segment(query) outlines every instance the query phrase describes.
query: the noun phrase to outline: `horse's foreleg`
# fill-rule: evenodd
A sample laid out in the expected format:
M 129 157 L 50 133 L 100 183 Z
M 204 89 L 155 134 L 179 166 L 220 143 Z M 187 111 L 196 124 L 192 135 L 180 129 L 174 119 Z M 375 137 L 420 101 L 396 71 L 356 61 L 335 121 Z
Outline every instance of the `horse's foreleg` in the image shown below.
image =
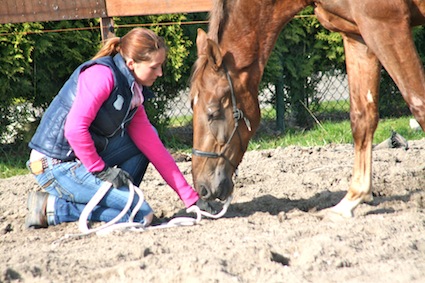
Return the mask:
M 378 109 L 379 87 L 380 74 L 381 66 L 376 56 L 364 43 L 362 38 L 358 36 L 348 35 L 344 35 L 344 46 L 345 50 L 348 79 L 350 92 L 350 115 L 352 132 L 354 143 L 354 163 L 352 180 L 348 191 L 344 198 L 335 206 L 331 210 L 346 217 L 353 217 L 353 211 L 361 202 L 372 200 L 372 186 L 371 182 L 372 176 L 372 142 L 374 133 L 378 123 Z

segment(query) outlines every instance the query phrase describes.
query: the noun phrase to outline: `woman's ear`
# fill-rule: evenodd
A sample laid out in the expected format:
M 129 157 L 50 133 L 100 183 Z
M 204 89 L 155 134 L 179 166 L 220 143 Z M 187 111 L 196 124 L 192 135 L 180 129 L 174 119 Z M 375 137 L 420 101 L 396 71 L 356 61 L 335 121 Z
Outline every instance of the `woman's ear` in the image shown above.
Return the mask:
M 134 63 L 135 63 L 133 59 L 128 59 L 126 62 L 126 64 L 130 71 L 134 71 Z

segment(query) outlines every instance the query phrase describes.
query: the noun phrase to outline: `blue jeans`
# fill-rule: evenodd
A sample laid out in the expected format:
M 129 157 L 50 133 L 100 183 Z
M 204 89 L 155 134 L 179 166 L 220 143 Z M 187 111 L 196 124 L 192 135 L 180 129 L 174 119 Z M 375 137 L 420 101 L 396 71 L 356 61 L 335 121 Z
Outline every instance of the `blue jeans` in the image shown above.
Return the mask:
M 97 192 L 104 182 L 88 171 L 83 164 L 79 161 L 68 162 L 52 165 L 50 157 L 48 159 L 49 167 L 43 173 L 36 176 L 37 183 L 50 194 L 56 196 L 54 207 L 54 219 L 49 218 L 49 225 L 56 225 L 65 222 L 73 222 L 78 220 L 85 206 Z M 127 134 L 123 136 L 120 135 L 109 140 L 107 148 L 99 154 L 104 160 L 108 166 L 112 167 L 116 165 L 126 171 L 132 176 L 134 184 L 138 186 L 142 180 L 147 168 L 149 161 L 140 151 L 135 145 Z M 101 201 L 90 214 L 88 218 L 89 221 L 97 221 L 108 222 L 117 216 L 125 206 L 128 200 L 129 195 L 129 191 L 128 187 L 115 188 L 112 187 Z M 135 222 L 144 223 L 144 217 L 153 212 L 153 210 L 145 200 L 142 206 L 134 219 Z M 128 221 L 132 210 L 139 199 L 136 193 L 131 208 L 127 213 L 119 222 L 124 222 Z

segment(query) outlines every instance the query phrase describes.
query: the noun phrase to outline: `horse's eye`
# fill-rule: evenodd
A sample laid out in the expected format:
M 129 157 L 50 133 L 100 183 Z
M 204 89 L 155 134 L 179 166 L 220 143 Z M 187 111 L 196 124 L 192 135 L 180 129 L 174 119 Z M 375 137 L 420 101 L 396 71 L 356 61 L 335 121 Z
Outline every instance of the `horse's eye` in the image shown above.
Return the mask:
M 208 108 L 207 114 L 208 120 L 209 121 L 211 121 L 221 119 L 222 115 L 220 109 L 214 108 L 216 109 L 212 108 Z

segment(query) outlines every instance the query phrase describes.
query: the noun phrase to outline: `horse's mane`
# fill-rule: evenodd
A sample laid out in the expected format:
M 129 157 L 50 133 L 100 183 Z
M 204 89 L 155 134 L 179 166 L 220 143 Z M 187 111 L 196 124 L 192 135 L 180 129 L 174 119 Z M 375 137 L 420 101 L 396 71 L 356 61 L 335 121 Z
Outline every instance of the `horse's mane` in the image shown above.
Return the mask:
M 219 41 L 221 31 L 222 31 L 225 20 L 227 19 L 225 6 L 226 4 L 226 0 L 216 0 L 214 2 L 213 9 L 209 12 L 209 17 L 208 38 L 218 43 Z M 190 79 L 190 82 L 193 83 L 198 75 L 202 73 L 206 66 L 208 61 L 206 56 L 199 56 L 192 68 Z
M 219 43 L 220 35 L 225 20 L 227 15 L 226 16 L 225 4 L 226 6 L 225 0 L 216 0 L 218 1 L 214 1 L 214 5 L 212 10 L 210 11 L 209 16 L 209 27 L 208 34 L 209 38 L 218 43 Z

